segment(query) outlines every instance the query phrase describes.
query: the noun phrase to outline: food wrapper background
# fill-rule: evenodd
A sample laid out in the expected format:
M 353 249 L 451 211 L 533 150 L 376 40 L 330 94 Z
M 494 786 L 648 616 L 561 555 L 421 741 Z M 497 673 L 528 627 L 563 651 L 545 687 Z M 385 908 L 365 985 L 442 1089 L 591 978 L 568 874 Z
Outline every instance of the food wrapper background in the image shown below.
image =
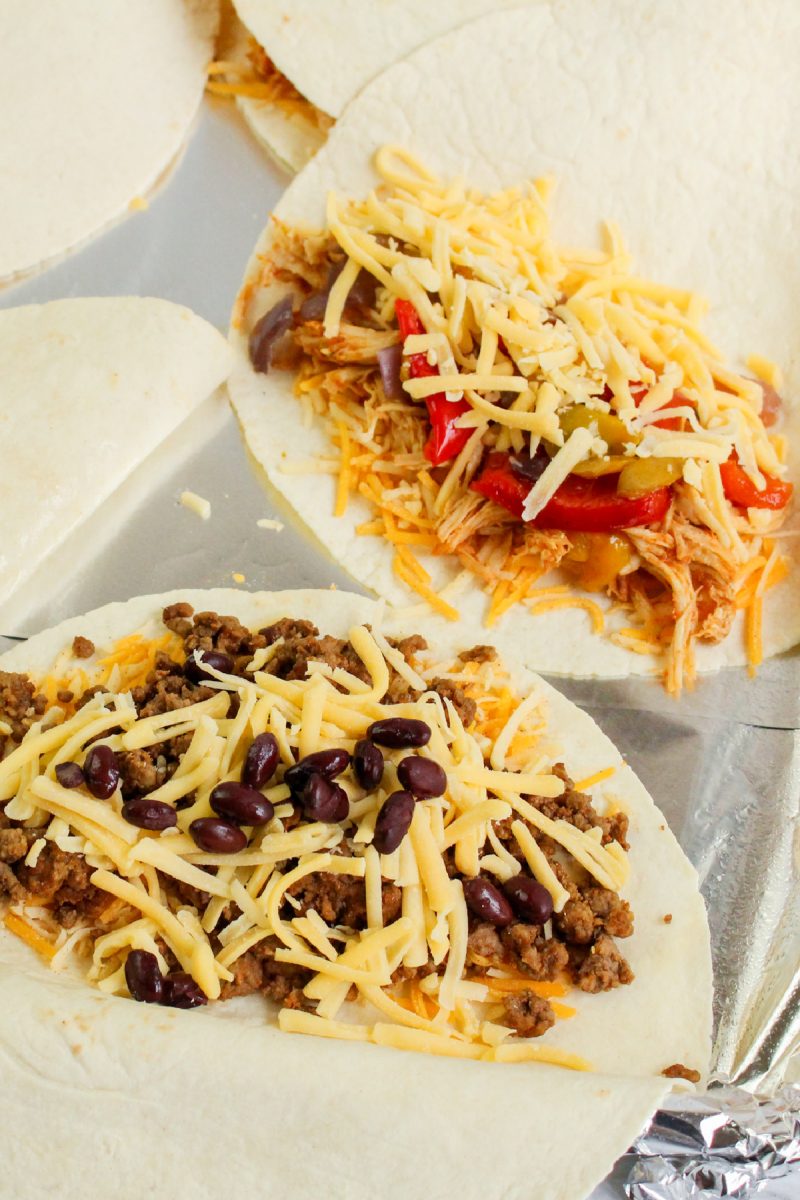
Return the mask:
M 676 1096 L 595 1195 L 596 1199 L 627 1195 L 633 1200 L 668 1200 L 712 1196 L 800 1196 L 800 1088 L 784 1085 L 800 1079 L 800 654 L 767 663 L 751 682 L 741 670 L 707 678 L 677 703 L 650 680 L 552 680 L 565 694 L 589 710 L 651 791 L 699 873 L 710 919 L 716 984 L 714 1079 L 737 1086 L 714 1087 L 704 1096 Z M 111 600 L 178 587 L 352 587 L 344 573 L 307 544 L 277 500 L 263 492 L 254 467 L 247 469 L 234 419 L 230 416 L 184 431 L 136 486 L 127 487 L 36 576 L 24 609 L 0 621 L 0 635 L 24 636 Z M 224 330 L 249 252 L 286 183 L 223 102 L 207 103 L 185 157 L 150 206 L 43 275 L 0 292 L 0 305 L 32 303 L 73 295 L 135 294 L 159 296 L 188 305 Z M 187 488 L 211 500 L 213 516 L 206 522 L 179 506 L 178 497 Z M 286 526 L 280 531 L 259 528 L 257 520 L 275 517 Z

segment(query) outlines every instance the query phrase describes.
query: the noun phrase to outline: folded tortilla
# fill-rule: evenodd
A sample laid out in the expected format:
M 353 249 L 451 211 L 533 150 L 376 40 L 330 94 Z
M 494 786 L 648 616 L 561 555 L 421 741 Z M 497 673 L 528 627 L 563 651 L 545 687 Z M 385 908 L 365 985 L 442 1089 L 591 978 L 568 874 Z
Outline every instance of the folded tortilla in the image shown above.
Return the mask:
M 376 5 L 364 0 L 333 0 L 322 5 L 314 0 L 233 0 L 240 22 L 239 32 L 223 55 L 244 63 L 247 34 L 258 42 L 284 77 L 308 104 L 304 107 L 240 95 L 236 103 L 257 139 L 289 171 L 299 171 L 325 141 L 329 121 L 321 121 L 308 109 L 316 109 L 323 118 L 338 118 L 351 98 L 382 70 L 420 45 L 488 12 L 518 6 L 521 0 L 420 0 L 384 0 Z
M 4 382 L 0 402 L 0 505 L 4 514 L 0 534 L 0 611 L 50 554 L 90 517 L 155 449 L 214 393 L 229 372 L 231 357 L 227 343 L 213 327 L 186 308 L 162 300 L 138 298 L 64 300 L 0 311 L 0 373 Z
M 4 3 L 0 9 L 0 42 L 5 56 L 0 86 L 0 176 L 3 180 L 3 205 L 0 226 L 0 282 L 26 273 L 71 251 L 136 206 L 140 206 L 181 150 L 203 94 L 206 66 L 212 55 L 218 17 L 216 0 L 102 0 L 76 0 L 66 5 L 57 0 L 26 0 L 22 4 Z
M 555 235 L 570 245 L 592 244 L 601 219 L 617 222 L 643 275 L 697 291 L 711 301 L 710 335 L 732 361 L 757 351 L 780 365 L 785 376 L 783 433 L 788 443 L 789 479 L 800 482 L 800 351 L 794 317 L 800 298 L 800 264 L 787 250 L 787 233 L 800 222 L 800 158 L 782 96 L 795 90 L 794 67 L 800 47 L 800 18 L 792 3 L 661 4 L 608 0 L 555 0 L 550 4 L 485 17 L 418 50 L 365 87 L 339 120 L 326 145 L 286 192 L 273 215 L 289 226 L 323 229 L 327 194 L 363 198 L 378 181 L 371 160 L 379 146 L 404 145 L 443 178 L 461 176 L 480 188 L 494 189 L 550 173 L 559 179 L 554 215 Z M 397 605 L 408 605 L 410 594 L 393 573 L 393 547 L 380 537 L 358 536 L 356 528 L 375 514 L 369 503 L 353 496 L 343 517 L 334 517 L 336 477 L 291 472 L 291 462 L 332 454 L 327 432 L 305 422 L 288 373 L 254 374 L 247 357 L 245 331 L 233 327 L 232 338 L 240 359 L 228 385 L 245 437 L 273 487 L 288 501 L 313 536 L 359 583 Z M 557 674 L 612 676 L 653 673 L 655 659 L 594 635 L 585 612 L 566 608 L 531 616 L 517 608 L 499 620 L 496 637 L 534 669 Z M 778 654 L 800 639 L 800 514 L 796 505 L 778 537 L 790 576 L 768 594 L 763 625 L 763 654 Z M 748 662 L 741 611 L 727 637 L 717 644 L 697 644 L 697 671 Z M 481 622 L 489 604 L 486 596 L 471 584 L 454 601 L 464 620 Z M 419 554 L 438 593 L 457 575 L 460 564 Z M 274 237 L 271 223 L 256 248 L 245 281 L 256 278 Z M 249 293 L 250 312 L 265 313 L 281 292 Z M 542 586 L 565 582 L 556 571 L 542 578 Z
M 548 734 L 563 752 L 569 772 L 589 774 L 612 761 L 616 766 L 613 794 L 630 819 L 630 881 L 624 890 L 636 913 L 636 931 L 624 948 L 637 977 L 632 985 L 599 995 L 569 995 L 579 1012 L 541 1040 L 589 1057 L 594 1070 L 585 1074 L 538 1063 L 498 1064 L 443 1059 L 356 1042 L 341 1043 L 280 1033 L 269 1018 L 269 1006 L 259 997 L 227 1001 L 198 1012 L 167 1010 L 97 993 L 69 973 L 55 974 L 5 930 L 0 933 L 0 1037 L 7 1052 L 6 1098 L 19 1118 L 4 1129 L 4 1154 L 29 1189 L 54 1187 L 66 1198 L 109 1187 L 119 1196 L 136 1196 L 156 1172 L 166 1188 L 210 1196 L 233 1180 L 253 1196 L 289 1190 L 296 1196 L 405 1196 L 416 1191 L 423 1163 L 427 1193 L 442 1200 L 457 1191 L 471 1198 L 539 1195 L 544 1200 L 580 1200 L 604 1175 L 669 1089 L 660 1071 L 676 1061 L 707 1068 L 710 1042 L 711 970 L 707 921 L 695 873 L 645 790 L 592 720 L 537 677 L 513 667 L 517 687 L 543 691 L 549 708 Z M 0 657 L 0 669 L 43 676 L 75 635 L 89 637 L 101 653 L 130 632 L 157 635 L 163 606 L 184 599 L 198 609 L 232 614 L 254 629 L 286 616 L 313 620 L 323 632 L 345 637 L 353 624 L 379 624 L 381 607 L 353 594 L 309 591 L 251 594 L 221 589 L 142 597 L 69 620 Z M 466 627 L 435 648 L 444 655 L 472 645 L 480 631 Z M 179 1111 L 181 1155 L 164 1155 L 164 1129 L 173 1125 Z M 383 623 L 386 635 L 404 631 Z

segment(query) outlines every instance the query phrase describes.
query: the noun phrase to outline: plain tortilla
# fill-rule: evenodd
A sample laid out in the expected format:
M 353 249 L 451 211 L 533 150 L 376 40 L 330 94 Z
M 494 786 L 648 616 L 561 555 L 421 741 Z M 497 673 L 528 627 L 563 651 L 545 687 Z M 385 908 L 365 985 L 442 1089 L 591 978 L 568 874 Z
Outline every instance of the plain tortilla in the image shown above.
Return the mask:
M 637 930 L 623 948 L 638 978 L 632 986 L 597 996 L 569 995 L 579 1013 L 541 1041 L 588 1056 L 599 1074 L 576 1073 L 537 1064 L 504 1065 L 445 1060 L 360 1044 L 285 1035 L 265 1019 L 268 1007 L 255 997 L 192 1013 L 158 1010 L 96 993 L 68 974 L 56 975 L 8 933 L 0 937 L 0 1043 L 8 1050 L 4 1097 L 17 1115 L 5 1152 L 18 1155 L 18 1171 L 44 1188 L 59 1180 L 59 1196 L 77 1196 L 89 1177 L 96 1192 L 114 1181 L 114 1194 L 127 1198 L 158 1169 L 161 1184 L 211 1197 L 232 1176 L 255 1196 L 289 1190 L 301 1200 L 322 1194 L 350 1199 L 380 1192 L 389 1200 L 417 1193 L 421 1163 L 430 1197 L 447 1200 L 456 1192 L 468 1198 L 579 1200 L 602 1178 L 670 1088 L 659 1072 L 676 1061 L 705 1070 L 710 1052 L 711 971 L 707 921 L 695 873 L 645 790 L 592 720 L 537 677 L 520 671 L 518 685 L 542 688 L 549 700 L 553 741 L 563 740 L 566 766 L 578 777 L 614 763 L 613 793 L 631 817 L 630 886 Z M 255 628 L 287 615 L 310 618 L 325 632 L 343 636 L 354 623 L 378 621 L 381 609 L 371 600 L 341 592 L 307 591 L 247 594 L 237 590 L 187 591 L 111 604 L 39 635 L 0 658 L 0 669 L 43 674 L 77 633 L 92 639 L 100 652 L 131 631 L 158 632 L 162 607 L 177 600 L 235 616 Z M 179 1114 L 181 1155 L 172 1165 L 163 1156 L 163 1131 Z M 444 656 L 475 641 L 476 631 L 462 629 L 436 651 Z M 71 1119 L 78 1102 L 80 1125 Z
M 0 609 L 56 547 L 105 503 L 118 486 L 174 431 L 212 395 L 228 374 L 232 357 L 228 344 L 217 330 L 186 308 L 159 299 L 117 298 L 109 299 L 70 299 L 0 311 L 0 512 Z
M 24 0 L 23 4 L 7 0 L 0 6 L 0 44 L 3 48 L 3 69 L 0 75 L 0 176 L 4 195 L 0 225 L 0 281 L 25 273 L 73 249 L 126 213 L 131 203 L 150 192 L 181 149 L 203 95 L 206 65 L 212 57 L 218 16 L 216 0 L 70 0 Z
M 324 147 L 286 192 L 274 215 L 289 224 L 321 228 L 327 192 L 363 197 L 376 182 L 371 155 L 386 142 L 406 145 L 442 176 L 461 175 L 483 188 L 505 186 L 549 172 L 560 178 L 553 209 L 556 236 L 574 245 L 594 242 L 600 219 L 613 219 L 621 226 L 642 275 L 693 288 L 712 300 L 710 333 L 733 362 L 755 351 L 781 364 L 785 377 L 784 397 L 792 401 L 800 387 L 800 346 L 794 317 L 800 306 L 800 259 L 787 253 L 787 241 L 800 226 L 800 152 L 785 97 L 798 92 L 795 67 L 800 49 L 800 10 L 789 0 L 662 4 L 652 0 L 553 0 L 552 4 L 488 16 L 424 47 L 368 85 L 340 118 Z M 304 428 L 289 374 L 257 375 L 250 369 L 243 333 L 231 332 L 240 360 L 228 384 L 250 450 L 318 543 L 363 586 L 403 607 L 414 600 L 392 571 L 393 548 L 383 539 L 356 535 L 355 528 L 373 514 L 366 502 L 351 498 L 344 518 L 333 518 L 335 478 L 284 473 L 286 462 L 332 451 L 320 427 Z M 593 634 L 586 613 L 568 608 L 532 617 L 518 607 L 499 621 L 495 636 L 534 669 L 555 674 L 613 676 L 653 672 L 655 661 Z M 783 528 L 794 533 L 780 543 L 792 566 L 791 576 L 767 597 L 763 651 L 769 656 L 793 646 L 800 636 L 798 507 Z M 719 646 L 698 645 L 697 666 L 700 672 L 747 662 L 741 613 L 728 637 Z M 487 607 L 486 596 L 473 585 L 453 601 L 466 621 L 480 623 Z M 458 570 L 445 559 L 422 558 L 439 592 Z M 791 450 L 800 445 L 800 406 L 793 403 L 784 422 Z M 273 235 L 268 225 L 245 277 L 258 272 Z M 253 317 L 268 309 L 276 296 L 268 292 L 253 301 Z M 795 452 L 790 470 L 800 483 L 800 460 Z M 556 572 L 542 583 L 564 582 Z
M 403 0 L 328 0 L 322 5 L 318 0 L 233 0 L 240 19 L 282 73 L 303 96 L 328 115 L 338 118 L 351 98 L 380 71 L 423 44 L 479 16 L 518 5 L 520 0 Z M 287 114 L 272 104 L 237 96 L 237 104 L 257 139 L 282 165 L 292 171 L 299 171 L 325 141 L 325 133 L 297 114 Z

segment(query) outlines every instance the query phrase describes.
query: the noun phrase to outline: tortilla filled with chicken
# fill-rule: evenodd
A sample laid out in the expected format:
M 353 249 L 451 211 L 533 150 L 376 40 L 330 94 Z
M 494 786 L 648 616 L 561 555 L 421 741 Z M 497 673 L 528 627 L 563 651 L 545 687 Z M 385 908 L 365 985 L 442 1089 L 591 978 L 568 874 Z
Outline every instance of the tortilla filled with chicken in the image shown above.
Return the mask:
M 447 622 L 480 620 L 534 669 L 577 675 L 660 674 L 675 695 L 701 671 L 743 663 L 754 673 L 763 657 L 794 646 L 800 632 L 797 598 L 798 524 L 793 502 L 800 420 L 794 395 L 800 376 L 793 318 L 800 280 L 779 239 L 788 194 L 764 189 L 751 160 L 779 152 L 772 114 L 800 37 L 798 22 L 759 31 L 764 70 L 755 69 L 745 20 L 722 28 L 712 12 L 637 8 L 643 55 L 635 70 L 615 27 L 616 5 L 575 3 L 567 15 L 536 7 L 516 39 L 513 14 L 498 14 L 424 48 L 371 84 L 346 112 L 326 147 L 287 191 L 254 254 L 234 313 L 232 333 L 241 364 L 228 385 L 246 438 L 270 479 L 325 548 L 362 584 L 399 606 L 419 604 Z M 568 75 L 575 34 L 589 25 L 598 100 L 587 113 Z M 724 202 L 714 182 L 721 154 L 729 177 Z M 746 84 L 745 126 L 728 116 Z M 800 160 L 791 152 L 783 167 L 800 176 Z
M 519 6 L 521 0 L 439 0 L 434 6 L 426 0 L 384 0 L 378 5 L 362 0 L 326 0 L 324 6 L 313 0 L 235 0 L 223 8 L 223 27 L 218 49 L 219 56 L 209 67 L 209 92 L 233 98 L 258 141 L 286 170 L 299 171 L 322 145 L 347 103 L 367 82 L 392 63 L 429 40 L 493 10 Z
M 0 884 L 3 894 L 0 985 L 15 1051 L 8 1088 L 15 1104 L 40 1105 L 33 1177 L 42 1185 L 63 1170 L 58 1139 L 96 1137 L 95 1123 L 70 1124 L 71 1096 L 97 1108 L 105 1137 L 67 1186 L 125 1168 L 128 1187 L 145 1178 L 163 1135 L 153 1133 L 190 1091 L 194 1101 L 181 1126 L 184 1170 L 206 1187 L 232 1166 L 201 1149 L 237 1130 L 236 1180 L 261 1179 L 251 1194 L 272 1194 L 282 1184 L 309 1197 L 330 1177 L 334 1195 L 403 1194 L 423 1158 L 433 1195 L 444 1196 L 457 1184 L 469 1196 L 523 1194 L 578 1200 L 603 1176 L 671 1086 L 703 1079 L 709 1061 L 711 980 L 708 927 L 695 873 L 642 785 L 590 718 L 541 680 L 463 630 L 437 641 L 386 622 L 383 604 L 345 593 L 220 591 L 147 597 L 101 609 L 38 636 L 0 659 Z M 95 1098 L 90 1089 L 114 1061 L 112 1092 Z M 141 1101 L 147 1119 L 134 1130 L 130 1114 Z M 279 1138 L 264 1151 L 264 1129 L 281 1126 Z

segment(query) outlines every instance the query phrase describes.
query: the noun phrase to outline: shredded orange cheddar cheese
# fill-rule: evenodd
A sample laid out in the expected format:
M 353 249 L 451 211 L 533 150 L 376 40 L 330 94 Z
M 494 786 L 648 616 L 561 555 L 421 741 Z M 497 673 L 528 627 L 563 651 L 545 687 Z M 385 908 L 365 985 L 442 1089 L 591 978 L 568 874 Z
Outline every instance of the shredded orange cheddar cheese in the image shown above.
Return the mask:
M 4 919 L 4 923 L 10 932 L 22 940 L 44 958 L 52 959 L 56 952 L 56 946 L 42 935 L 30 924 L 16 913 L 8 912 Z

